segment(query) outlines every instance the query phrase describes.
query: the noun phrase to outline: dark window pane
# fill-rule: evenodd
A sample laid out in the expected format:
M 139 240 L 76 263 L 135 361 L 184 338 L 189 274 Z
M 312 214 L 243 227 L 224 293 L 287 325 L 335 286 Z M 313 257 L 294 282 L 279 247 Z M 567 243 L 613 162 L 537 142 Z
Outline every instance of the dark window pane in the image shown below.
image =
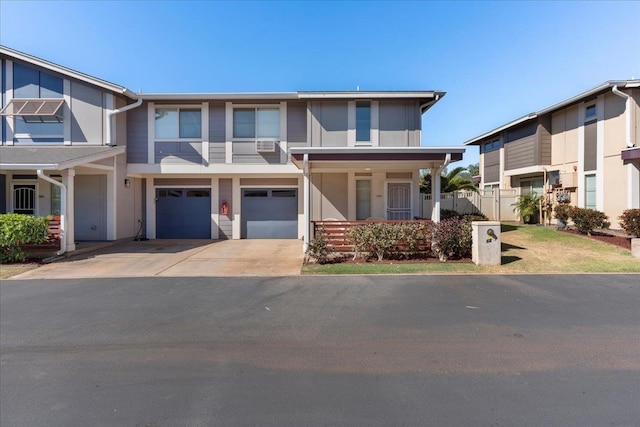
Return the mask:
M 296 194 L 297 190 L 293 189 L 291 190 L 272 190 L 272 197 L 296 197 Z
M 244 197 L 266 197 L 269 195 L 268 194 L 267 190 L 245 190 L 244 193 Z
M 181 109 L 179 113 L 179 138 L 201 138 L 201 111 L 198 109 Z
M 39 72 L 35 69 L 24 66 L 18 63 L 13 63 L 13 80 L 14 98 L 39 98 Z
M 233 112 L 233 138 L 255 138 L 256 134 L 255 125 L 255 109 L 235 109 Z
M 370 141 L 371 115 L 371 110 L 369 102 L 356 102 L 356 141 Z
M 209 198 L 209 190 L 188 190 L 187 193 L 187 197 Z

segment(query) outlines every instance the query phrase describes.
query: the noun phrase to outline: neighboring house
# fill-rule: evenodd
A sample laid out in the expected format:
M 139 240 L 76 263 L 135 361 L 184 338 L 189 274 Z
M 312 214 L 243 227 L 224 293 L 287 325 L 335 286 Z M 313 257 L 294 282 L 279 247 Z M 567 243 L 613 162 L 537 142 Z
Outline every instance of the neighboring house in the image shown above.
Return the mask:
M 463 145 L 475 145 L 480 147 L 480 159 L 481 189 L 518 189 L 521 194 L 535 191 L 538 195 L 564 193 L 569 195 L 573 205 L 603 211 L 608 215 L 614 227 L 618 227 L 617 217 L 626 209 L 640 208 L 640 80 L 624 80 L 620 81 L 609 81 L 588 91 L 539 111 L 520 118 L 468 141 Z
M 111 240 L 134 237 L 139 231 L 145 238 L 199 238 L 210 239 L 279 238 L 310 239 L 311 221 L 324 219 L 351 220 L 372 218 L 389 219 L 412 219 L 420 213 L 419 169 L 430 169 L 435 174 L 449 163 L 463 159 L 464 147 L 420 147 L 422 114 L 444 96 L 444 92 L 422 91 L 163 94 L 134 94 L 126 89 L 2 47 L 3 103 L 3 133 L 0 164 L 4 192 L 2 211 L 19 211 L 43 215 L 60 211 L 56 185 L 48 179 L 60 179 L 67 189 L 68 234 L 75 240 Z M 25 114 L 23 101 L 34 107 L 45 97 L 63 101 L 44 101 L 53 113 Z M 60 80 L 58 92 L 46 92 L 51 78 Z M 29 127 L 28 139 L 20 126 L 33 126 L 44 128 L 39 134 Z M 31 200 L 24 202 L 21 185 L 27 185 Z M 439 220 L 439 204 L 435 203 L 432 219 Z M 22 73 L 32 73 L 29 82 L 23 83 Z M 440 194 L 437 182 L 433 189 L 437 202 Z M 59 135 L 50 135 L 49 126 L 55 126 Z

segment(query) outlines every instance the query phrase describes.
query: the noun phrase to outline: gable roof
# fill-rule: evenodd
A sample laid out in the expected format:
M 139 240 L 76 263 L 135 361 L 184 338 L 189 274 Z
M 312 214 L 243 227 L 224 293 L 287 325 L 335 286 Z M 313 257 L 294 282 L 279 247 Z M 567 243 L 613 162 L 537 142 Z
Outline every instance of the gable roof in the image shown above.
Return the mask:
M 463 145 L 478 145 L 483 140 L 507 129 L 527 121 L 535 119 L 541 116 L 555 111 L 581 101 L 584 99 L 617 86 L 619 88 L 633 88 L 640 87 L 640 80 L 635 79 L 633 80 L 611 80 L 577 95 L 566 99 L 550 106 L 539 111 L 528 114 L 487 132 L 482 134 L 463 143 Z
M 5 55 L 8 57 L 32 64 L 34 65 L 75 79 L 125 96 L 133 100 L 139 99 L 135 93 L 124 87 L 71 69 L 13 49 L 0 45 L 0 55 Z

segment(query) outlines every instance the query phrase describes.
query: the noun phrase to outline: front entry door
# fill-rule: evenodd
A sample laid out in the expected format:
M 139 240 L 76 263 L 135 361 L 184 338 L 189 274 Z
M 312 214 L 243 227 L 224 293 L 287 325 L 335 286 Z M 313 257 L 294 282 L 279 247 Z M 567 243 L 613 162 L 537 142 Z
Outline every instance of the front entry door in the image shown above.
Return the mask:
M 411 220 L 411 182 L 389 182 L 387 185 L 387 220 Z

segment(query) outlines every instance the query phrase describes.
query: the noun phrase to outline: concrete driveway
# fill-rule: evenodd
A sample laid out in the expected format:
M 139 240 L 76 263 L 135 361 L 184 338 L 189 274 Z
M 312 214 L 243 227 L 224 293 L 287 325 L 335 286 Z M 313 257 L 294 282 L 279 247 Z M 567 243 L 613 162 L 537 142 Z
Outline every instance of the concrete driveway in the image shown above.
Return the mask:
M 298 240 L 286 240 L 230 240 L 222 241 L 190 240 L 155 240 L 123 243 L 49 264 L 13 277 L 15 279 L 109 278 L 116 277 L 144 277 L 163 276 L 168 277 L 239 276 L 290 276 L 299 274 L 303 259 L 302 242 Z

